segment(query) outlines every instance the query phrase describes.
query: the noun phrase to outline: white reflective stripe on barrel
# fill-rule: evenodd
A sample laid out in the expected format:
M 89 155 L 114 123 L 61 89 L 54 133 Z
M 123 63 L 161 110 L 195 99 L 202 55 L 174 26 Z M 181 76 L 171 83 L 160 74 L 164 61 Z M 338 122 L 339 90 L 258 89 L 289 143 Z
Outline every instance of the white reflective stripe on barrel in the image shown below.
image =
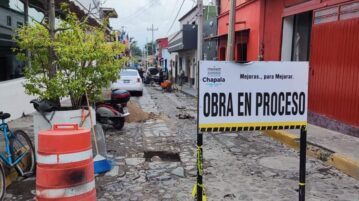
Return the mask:
M 38 154 L 37 159 L 37 163 L 42 164 L 63 164 L 68 163 L 77 162 L 90 159 L 92 158 L 92 149 L 91 149 L 89 150 L 88 150 L 80 152 L 67 154 L 61 154 L 43 155 L 39 153 Z
M 36 190 L 36 194 L 38 197 L 45 198 L 67 198 L 77 196 L 90 192 L 95 189 L 95 182 L 94 180 L 90 182 L 83 185 L 78 186 L 74 187 L 57 189 L 56 189 Z

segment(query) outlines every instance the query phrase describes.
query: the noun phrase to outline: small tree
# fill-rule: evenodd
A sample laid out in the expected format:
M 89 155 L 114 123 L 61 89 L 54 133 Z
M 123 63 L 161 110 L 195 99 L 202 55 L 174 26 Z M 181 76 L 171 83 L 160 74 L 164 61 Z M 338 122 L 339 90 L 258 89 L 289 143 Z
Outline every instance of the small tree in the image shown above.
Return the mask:
M 43 24 L 35 22 L 31 25 L 25 25 L 17 30 L 17 34 L 15 39 L 18 45 L 18 58 L 23 61 L 30 61 L 31 65 L 25 68 L 25 75 L 26 81 L 24 85 L 27 94 L 38 96 L 41 100 L 58 100 L 63 97 L 70 97 L 72 105 L 75 108 L 79 106 L 82 97 L 86 90 L 91 100 L 99 96 L 103 88 L 108 86 L 110 82 L 118 79 L 120 68 L 127 58 L 118 59 L 125 49 L 124 45 L 117 42 L 107 42 L 105 29 L 106 25 L 98 27 L 91 26 L 85 21 L 80 21 L 75 14 L 66 10 L 66 17 L 60 24 L 56 31 L 55 38 L 51 38 L 47 24 Z M 54 75 L 49 68 L 49 56 L 51 56 L 53 61 L 52 63 L 56 68 L 56 72 Z M 31 52 L 30 56 L 26 56 L 25 49 Z M 53 55 L 49 55 L 51 51 L 49 50 L 53 50 Z

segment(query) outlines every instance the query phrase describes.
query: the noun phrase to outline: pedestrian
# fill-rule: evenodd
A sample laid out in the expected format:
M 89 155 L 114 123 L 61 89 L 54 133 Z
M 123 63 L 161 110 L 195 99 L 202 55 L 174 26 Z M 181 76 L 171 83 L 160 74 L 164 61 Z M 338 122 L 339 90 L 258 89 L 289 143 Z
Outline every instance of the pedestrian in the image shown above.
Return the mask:
M 163 73 L 163 69 L 161 68 L 160 67 L 159 78 L 159 83 L 162 83 L 164 79 Z
M 139 67 L 141 68 L 138 68 L 138 71 L 141 78 L 143 81 L 144 75 L 143 76 L 144 72 L 144 71 L 143 67 Z
M 180 74 L 180 85 L 182 88 L 183 83 L 184 85 L 184 80 L 185 74 L 183 69 L 181 69 Z

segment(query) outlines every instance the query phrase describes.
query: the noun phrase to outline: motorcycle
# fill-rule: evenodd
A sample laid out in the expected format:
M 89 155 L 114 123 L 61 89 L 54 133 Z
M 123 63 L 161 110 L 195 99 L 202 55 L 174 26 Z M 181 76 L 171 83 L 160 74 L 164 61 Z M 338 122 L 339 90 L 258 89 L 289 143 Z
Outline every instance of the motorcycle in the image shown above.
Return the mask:
M 101 102 L 96 103 L 96 121 L 97 121 L 102 124 L 109 124 L 113 126 L 114 128 L 118 129 L 122 129 L 124 125 L 125 121 L 125 117 L 129 115 L 130 114 L 128 111 L 127 107 L 127 103 L 130 99 L 130 94 L 128 91 L 124 90 L 112 90 L 111 97 L 111 98 L 112 99 Z

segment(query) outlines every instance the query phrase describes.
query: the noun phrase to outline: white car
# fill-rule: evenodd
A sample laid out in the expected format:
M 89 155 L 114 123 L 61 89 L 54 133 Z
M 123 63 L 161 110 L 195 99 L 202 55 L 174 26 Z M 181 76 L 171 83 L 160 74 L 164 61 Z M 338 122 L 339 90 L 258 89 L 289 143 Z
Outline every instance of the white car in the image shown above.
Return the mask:
M 130 92 L 137 92 L 141 97 L 143 93 L 143 87 L 142 80 L 137 70 L 131 69 L 122 69 L 119 75 L 120 77 L 116 82 L 112 83 L 111 88 L 112 90 L 117 89 L 121 89 L 126 90 Z

